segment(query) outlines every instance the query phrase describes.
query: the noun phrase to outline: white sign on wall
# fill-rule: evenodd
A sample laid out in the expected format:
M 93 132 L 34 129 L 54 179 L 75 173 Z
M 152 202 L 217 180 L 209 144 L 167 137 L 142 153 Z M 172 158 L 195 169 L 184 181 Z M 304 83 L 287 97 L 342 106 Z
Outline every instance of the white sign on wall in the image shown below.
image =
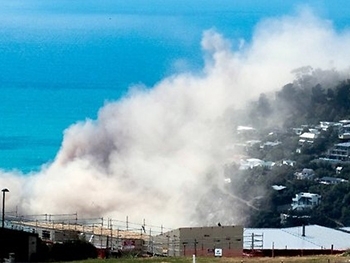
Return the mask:
M 215 257 L 222 257 L 222 249 L 220 248 L 215 248 L 215 249 L 214 253 Z

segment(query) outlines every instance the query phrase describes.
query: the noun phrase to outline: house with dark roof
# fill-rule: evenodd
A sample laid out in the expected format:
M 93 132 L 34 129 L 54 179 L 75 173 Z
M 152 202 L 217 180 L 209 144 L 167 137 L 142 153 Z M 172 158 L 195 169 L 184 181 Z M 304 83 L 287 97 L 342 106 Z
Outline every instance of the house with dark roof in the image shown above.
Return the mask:
M 347 180 L 342 178 L 332 177 L 324 177 L 317 179 L 318 182 L 322 184 L 331 185 L 337 184 L 340 183 L 346 183 L 349 181 Z

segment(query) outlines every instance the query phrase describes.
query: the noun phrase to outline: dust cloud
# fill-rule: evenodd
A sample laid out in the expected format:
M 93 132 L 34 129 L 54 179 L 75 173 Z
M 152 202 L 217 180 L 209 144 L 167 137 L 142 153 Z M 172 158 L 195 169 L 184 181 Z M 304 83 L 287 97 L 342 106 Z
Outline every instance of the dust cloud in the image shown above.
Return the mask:
M 233 120 L 234 112 L 244 107 L 248 101 L 258 97 L 260 93 L 276 91 L 294 79 L 293 69 L 308 66 L 314 68 L 333 69 L 346 74 L 350 59 L 350 32 L 337 32 L 330 21 L 324 21 L 308 10 L 301 10 L 297 15 L 266 19 L 257 25 L 250 43 L 239 40 L 229 40 L 214 30 L 204 31 L 202 44 L 205 65 L 201 72 L 190 72 L 172 75 L 162 80 L 152 88 L 132 87 L 128 95 L 118 101 L 108 103 L 100 109 L 97 119 L 79 122 L 66 129 L 61 147 L 54 161 L 43 166 L 40 172 L 26 176 L 13 172 L 1 172 L 0 183 L 11 191 L 7 196 L 7 205 L 12 209 L 16 206 L 21 214 L 56 213 L 78 213 L 80 217 L 101 216 L 122 219 L 128 216 L 132 221 L 141 223 L 144 218 L 150 223 L 172 227 L 215 224 L 219 221 L 234 224 L 242 223 L 243 210 L 233 205 L 235 193 L 226 193 L 221 189 L 224 182 L 224 165 L 231 160 L 235 153 L 226 149 L 235 142 L 235 124 L 241 120 Z M 234 41 L 241 42 L 237 49 L 232 49 Z

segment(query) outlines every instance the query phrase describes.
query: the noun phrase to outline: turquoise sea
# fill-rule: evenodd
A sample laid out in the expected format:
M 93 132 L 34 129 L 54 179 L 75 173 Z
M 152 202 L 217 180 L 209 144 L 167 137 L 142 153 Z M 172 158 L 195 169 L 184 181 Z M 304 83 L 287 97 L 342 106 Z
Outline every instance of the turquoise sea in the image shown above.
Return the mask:
M 0 168 L 7 170 L 18 169 L 25 173 L 38 170 L 41 165 L 51 161 L 55 156 L 60 146 L 63 136 L 64 130 L 78 121 L 82 121 L 87 118 L 96 119 L 98 110 L 103 105 L 106 100 L 111 101 L 121 96 L 121 91 L 117 89 L 89 89 L 82 87 L 71 88 L 53 87 L 46 87 L 43 83 L 41 87 L 32 86 L 30 87 L 22 87 L 17 84 L 1 88 L 1 97 L 0 110 L 1 114 L 0 131 Z

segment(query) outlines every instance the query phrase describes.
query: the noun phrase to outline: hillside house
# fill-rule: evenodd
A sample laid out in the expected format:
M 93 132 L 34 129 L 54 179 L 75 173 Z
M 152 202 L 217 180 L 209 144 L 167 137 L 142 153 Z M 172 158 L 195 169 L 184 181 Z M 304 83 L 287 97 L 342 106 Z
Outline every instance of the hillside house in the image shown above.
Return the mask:
M 255 167 L 262 167 L 264 163 L 264 161 L 259 159 L 253 158 L 248 158 L 250 159 L 241 160 L 241 164 L 239 169 L 241 170 L 245 170 L 252 169 Z
M 305 168 L 300 172 L 297 172 L 294 174 L 297 180 L 312 180 L 314 178 L 315 174 L 313 169 Z
M 336 174 L 340 174 L 343 168 L 344 167 L 339 166 L 337 167 L 336 168 Z
M 256 129 L 250 126 L 238 126 L 236 130 L 237 131 L 237 135 L 243 138 L 252 138 L 256 136 L 257 134 L 257 133 Z
M 347 125 L 342 125 L 339 129 L 338 138 L 343 140 L 347 140 L 350 139 L 350 124 L 345 124 Z
M 270 169 L 275 165 L 275 162 L 268 161 L 264 161 L 260 159 L 253 158 L 250 158 L 246 159 L 241 159 L 240 161 L 240 165 L 239 170 L 245 170 L 252 169 L 256 167 L 264 167 Z
M 296 163 L 296 161 L 290 160 L 282 160 L 282 165 L 290 166 L 294 166 Z
M 320 121 L 320 123 L 316 128 L 320 130 L 327 131 L 329 127 L 331 127 L 337 125 L 336 123 L 332 122 L 324 121 Z
M 350 120 L 349 120 L 343 119 L 345 120 L 341 120 L 338 122 L 342 125 L 346 125 L 350 124 Z
M 321 200 L 321 196 L 317 194 L 313 193 L 306 193 L 302 192 L 298 194 L 295 194 L 297 195 L 293 198 L 292 199 L 292 205 L 291 203 L 292 210 L 303 211 L 301 210 L 311 209 L 316 206 L 320 204 Z
M 328 151 L 328 158 L 333 160 L 344 161 L 349 161 L 350 151 L 350 142 L 343 142 L 345 143 L 341 143 L 335 144 L 333 148 Z
M 318 136 L 318 134 L 317 133 L 309 132 L 306 132 L 302 133 L 299 137 L 299 144 L 302 145 L 306 143 L 312 144 Z
M 303 132 L 303 128 L 292 128 L 293 132 L 297 135 L 300 136 Z
M 342 183 L 346 183 L 349 181 L 347 180 L 342 178 L 332 177 L 323 177 L 317 180 L 317 181 L 322 184 L 328 185 L 332 185 Z
M 257 144 L 260 144 L 262 142 L 259 140 L 249 140 L 247 141 L 246 142 L 246 146 L 248 147 L 252 147 Z
M 272 141 L 268 141 L 266 142 L 261 144 L 260 147 L 262 149 L 270 149 L 279 145 L 281 145 L 281 142 L 277 141 L 271 142 Z

